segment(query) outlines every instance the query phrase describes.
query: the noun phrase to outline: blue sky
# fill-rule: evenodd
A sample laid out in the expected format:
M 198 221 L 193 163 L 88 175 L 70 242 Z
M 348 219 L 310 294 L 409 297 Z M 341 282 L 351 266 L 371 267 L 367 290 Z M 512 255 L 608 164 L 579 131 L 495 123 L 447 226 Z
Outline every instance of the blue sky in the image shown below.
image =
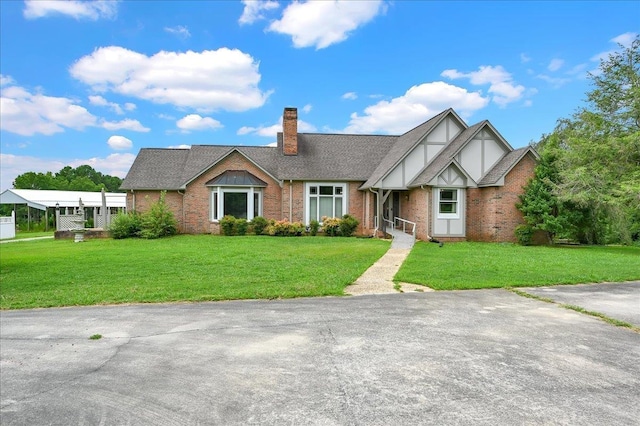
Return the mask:
M 0 1 L 0 68 L 2 97 L 0 107 L 0 191 L 11 187 L 16 176 L 27 171 L 58 172 L 63 166 L 88 164 L 103 173 L 124 177 L 139 150 L 145 147 L 181 147 L 193 144 L 266 145 L 274 142 L 283 107 L 298 107 L 300 132 L 400 134 L 451 106 L 470 124 L 488 118 L 514 148 L 525 145 L 552 131 L 557 119 L 569 116 L 582 104 L 589 86 L 587 72 L 597 70 L 600 57 L 631 41 L 640 30 L 640 1 L 583 2 L 329 1 L 316 2 L 240 1 Z

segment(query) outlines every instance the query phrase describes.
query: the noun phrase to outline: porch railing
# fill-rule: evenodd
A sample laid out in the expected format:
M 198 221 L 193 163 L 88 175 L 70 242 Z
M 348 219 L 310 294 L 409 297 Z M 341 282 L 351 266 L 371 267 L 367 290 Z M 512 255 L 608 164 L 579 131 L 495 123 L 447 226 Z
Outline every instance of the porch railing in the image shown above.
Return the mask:
M 394 228 L 399 230 L 402 229 L 402 232 L 407 233 L 415 237 L 415 233 L 416 223 L 399 217 L 395 217 L 393 222 L 387 220 Z M 410 229 L 410 231 L 407 230 Z
M 389 219 L 384 218 L 383 220 L 387 227 L 398 230 L 402 230 L 402 232 L 407 233 L 411 235 L 415 238 L 416 223 L 399 217 L 394 217 L 393 221 Z M 378 230 L 378 224 L 377 217 L 374 217 L 375 232 Z

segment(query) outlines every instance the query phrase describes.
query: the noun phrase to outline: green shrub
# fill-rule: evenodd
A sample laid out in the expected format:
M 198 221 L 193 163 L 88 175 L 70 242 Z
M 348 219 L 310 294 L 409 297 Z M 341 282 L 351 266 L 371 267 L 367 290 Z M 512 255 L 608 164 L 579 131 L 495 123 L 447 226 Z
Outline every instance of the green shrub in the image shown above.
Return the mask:
M 228 236 L 235 235 L 236 231 L 236 218 L 231 215 L 226 215 L 220 220 L 220 224 L 221 230 L 223 235 Z
M 340 232 L 340 224 L 341 220 L 338 218 L 331 218 L 324 216 L 322 218 L 322 227 L 325 235 L 330 236 L 338 236 Z
M 114 239 L 122 239 L 136 237 L 138 236 L 141 229 L 140 216 L 135 213 L 120 213 L 113 218 L 109 227 L 109 231 Z
M 247 220 L 243 218 L 237 218 L 235 221 L 235 225 L 236 233 L 237 235 L 242 236 L 246 235 L 249 224 Z
M 147 239 L 153 239 L 177 234 L 177 223 L 173 213 L 169 208 L 165 201 L 166 191 L 162 191 L 159 200 L 151 205 L 150 210 L 141 216 L 141 226 L 140 237 Z
M 318 232 L 320 227 L 320 223 L 317 220 L 313 219 L 310 221 L 310 225 L 309 227 L 311 236 L 316 236 Z
M 349 237 L 354 234 L 360 222 L 353 215 L 345 214 L 339 224 L 340 230 L 341 235 L 345 237 Z
M 532 226 L 524 224 L 520 224 L 515 229 L 515 234 L 518 241 L 520 245 L 526 246 L 531 245 L 534 232 L 534 230 Z
M 251 222 L 251 225 L 253 229 L 253 231 L 256 235 L 260 235 L 264 233 L 269 223 L 264 217 L 258 216 L 256 218 L 255 216 Z

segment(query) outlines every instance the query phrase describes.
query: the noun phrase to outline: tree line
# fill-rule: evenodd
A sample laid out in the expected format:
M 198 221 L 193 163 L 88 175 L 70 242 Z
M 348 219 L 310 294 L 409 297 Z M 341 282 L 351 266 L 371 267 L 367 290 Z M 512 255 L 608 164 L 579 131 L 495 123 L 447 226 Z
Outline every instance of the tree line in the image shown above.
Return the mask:
M 56 173 L 48 172 L 44 173 L 40 172 L 28 172 L 17 176 L 13 183 L 14 189 L 64 190 L 99 192 L 103 188 L 108 192 L 123 192 L 119 189 L 122 182 L 121 178 L 100 173 L 88 165 L 82 165 L 74 169 L 68 165 Z
M 541 157 L 533 178 L 526 187 L 519 206 L 527 222 L 517 230 L 518 237 L 526 243 L 536 230 L 545 233 L 550 242 L 562 238 L 590 244 L 609 244 L 613 243 L 640 244 L 640 37 L 636 37 L 632 44 L 602 60 L 598 71 L 588 74 L 593 88 L 586 93 L 587 101 L 586 106 L 579 108 L 571 117 L 559 120 L 553 132 L 542 137 L 534 146 Z

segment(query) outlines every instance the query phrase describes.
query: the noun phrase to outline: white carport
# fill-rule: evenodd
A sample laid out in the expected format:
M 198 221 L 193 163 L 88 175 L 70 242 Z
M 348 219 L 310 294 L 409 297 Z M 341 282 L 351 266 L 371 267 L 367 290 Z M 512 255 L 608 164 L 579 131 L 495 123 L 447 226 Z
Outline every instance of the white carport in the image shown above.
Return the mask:
M 101 192 L 68 191 L 50 190 L 12 189 L 7 189 L 0 194 L 0 204 L 28 205 L 28 221 L 30 224 L 31 218 L 30 209 L 35 209 L 45 211 L 45 218 L 48 218 L 48 209 L 62 210 L 64 214 L 69 212 L 69 208 L 73 212 L 80 207 L 80 199 L 84 208 L 93 208 L 95 213 L 106 204 L 107 211 L 113 208 L 119 211 L 126 210 L 126 193 L 104 193 L 104 200 Z

